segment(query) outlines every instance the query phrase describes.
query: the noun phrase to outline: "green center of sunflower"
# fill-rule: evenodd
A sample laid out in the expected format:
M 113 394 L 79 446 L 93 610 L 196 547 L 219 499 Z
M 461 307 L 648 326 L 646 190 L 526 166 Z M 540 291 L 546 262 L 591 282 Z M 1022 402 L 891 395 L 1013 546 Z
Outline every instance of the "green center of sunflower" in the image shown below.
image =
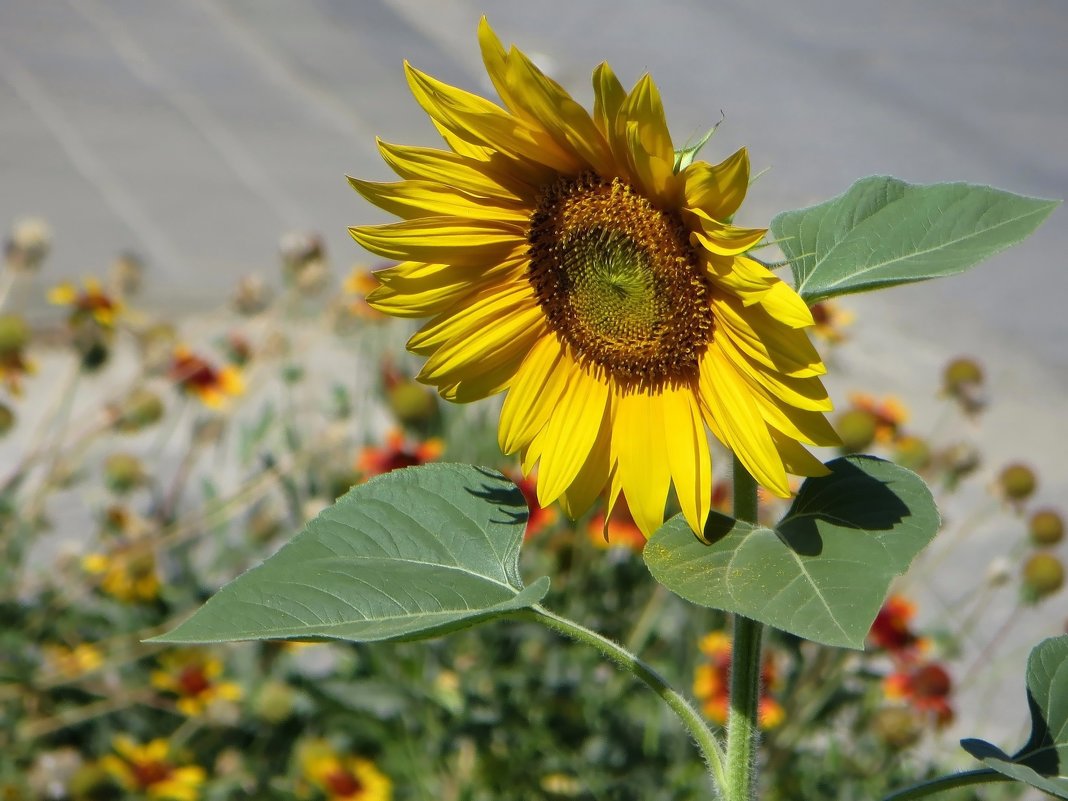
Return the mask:
M 659 385 L 671 381 L 688 381 L 698 374 L 699 360 L 714 334 L 708 284 L 689 240 L 689 232 L 677 215 L 662 211 L 623 181 L 588 174 L 559 180 L 542 192 L 528 232 L 530 262 L 529 279 L 553 331 L 573 348 L 580 359 L 595 364 L 622 384 Z

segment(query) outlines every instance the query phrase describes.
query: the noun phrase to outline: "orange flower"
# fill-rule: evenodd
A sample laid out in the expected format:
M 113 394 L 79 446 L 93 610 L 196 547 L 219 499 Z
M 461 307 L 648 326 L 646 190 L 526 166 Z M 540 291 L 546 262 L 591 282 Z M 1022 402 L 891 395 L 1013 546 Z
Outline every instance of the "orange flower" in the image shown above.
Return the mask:
M 938 727 L 953 721 L 954 711 L 948 702 L 952 691 L 952 681 L 948 673 L 939 663 L 928 662 L 916 667 L 900 670 L 886 677 L 883 682 L 883 690 L 887 698 L 905 701 L 920 712 L 930 715 Z
M 604 511 L 599 511 L 592 517 L 587 525 L 587 533 L 592 543 L 601 548 L 624 547 L 638 553 L 644 550 L 646 538 L 635 522 L 625 499 L 620 497 L 606 522 Z
M 906 657 L 925 647 L 925 641 L 911 630 L 910 624 L 915 615 L 916 607 L 912 602 L 899 595 L 891 595 L 886 601 L 875 618 L 868 635 L 869 640 L 878 648 L 888 651 L 897 656 Z
M 706 716 L 722 726 L 727 721 L 729 706 L 729 680 L 731 661 L 732 643 L 725 631 L 714 631 L 703 637 L 699 643 L 700 650 L 708 658 L 708 662 L 698 665 L 694 675 L 693 692 Z M 758 722 L 762 729 L 770 729 L 779 725 L 785 719 L 785 711 L 781 705 L 770 693 L 780 682 L 773 655 L 769 652 L 765 652 L 761 668 L 761 697 L 758 703 Z
M 223 407 L 229 398 L 238 396 L 244 392 L 244 383 L 239 368 L 231 365 L 220 369 L 182 345 L 175 349 L 168 375 L 182 393 L 195 395 L 207 407 L 215 409 Z
M 160 658 L 161 669 L 151 672 L 151 682 L 154 687 L 177 696 L 176 705 L 183 714 L 192 717 L 201 714 L 215 701 L 238 701 L 243 695 L 241 687 L 233 682 L 219 681 L 223 668 L 222 661 L 201 650 L 185 649 L 165 653 Z
M 87 278 L 83 283 L 84 288 L 79 290 L 72 282 L 64 282 L 52 288 L 48 294 L 48 299 L 52 304 L 71 307 L 69 321 L 72 326 L 77 327 L 90 319 L 103 328 L 110 329 L 114 327 L 115 323 L 123 308 L 121 301 L 107 294 L 103 289 L 99 281 L 94 278 Z
M 820 301 L 813 304 L 810 308 L 815 324 L 812 330 L 813 335 L 831 344 L 840 344 L 848 338 L 841 330 L 850 324 L 854 318 L 853 313 L 843 309 L 832 301 Z
M 385 314 L 371 307 L 366 300 L 367 295 L 378 288 L 380 284 L 371 270 L 363 266 L 355 266 L 343 281 L 342 288 L 347 300 L 347 310 L 355 317 L 367 320 L 378 320 L 387 318 Z
M 401 430 L 393 429 L 387 436 L 386 445 L 377 448 L 370 446 L 363 448 L 356 462 L 356 469 L 367 478 L 401 468 L 421 465 L 439 458 L 444 449 L 443 443 L 440 439 L 432 438 L 416 444 L 407 443 Z
M 908 412 L 905 406 L 897 399 L 893 397 L 886 397 L 882 401 L 878 401 L 870 394 L 855 392 L 850 394 L 850 401 L 854 408 L 867 413 L 875 420 L 875 440 L 884 444 L 893 442 L 901 435 L 903 426 L 908 419 Z
M 526 477 L 510 475 L 523 495 L 528 506 L 529 512 L 524 536 L 524 540 L 529 540 L 546 528 L 555 524 L 559 518 L 555 507 L 543 507 L 538 503 L 536 491 L 536 473 Z

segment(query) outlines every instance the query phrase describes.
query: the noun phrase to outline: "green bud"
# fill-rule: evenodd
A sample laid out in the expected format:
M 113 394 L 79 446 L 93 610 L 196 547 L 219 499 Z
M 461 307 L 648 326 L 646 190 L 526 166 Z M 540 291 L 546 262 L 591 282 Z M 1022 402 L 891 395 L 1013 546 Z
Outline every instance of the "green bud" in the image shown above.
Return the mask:
M 17 353 L 27 344 L 30 338 L 30 330 L 22 317 L 15 315 L 0 315 L 0 355 Z
M 911 470 L 921 470 L 929 465 L 931 460 L 931 452 L 926 440 L 913 435 L 905 435 L 896 441 L 895 446 L 894 461 L 901 466 Z
M 140 388 L 134 390 L 122 401 L 117 410 L 116 428 L 123 433 L 132 433 L 154 424 L 160 420 L 164 412 L 164 407 L 161 399 L 157 394 L 147 389 Z
M 1044 551 L 1031 556 L 1025 564 L 1023 570 L 1023 579 L 1022 594 L 1026 602 L 1035 603 L 1057 592 L 1063 586 L 1065 577 L 1063 564 L 1054 556 Z
M 146 478 L 140 459 L 128 453 L 115 453 L 106 458 L 104 465 L 104 476 L 106 486 L 113 492 L 120 495 L 129 492 L 142 484 Z
M 14 427 L 16 420 L 13 410 L 7 405 L 0 401 L 0 437 L 5 435 Z
M 903 749 L 912 746 L 919 740 L 923 733 L 921 722 L 913 711 L 905 707 L 890 706 L 877 710 L 874 716 L 872 728 L 876 736 L 887 745 L 894 749 Z
M 1064 534 L 1064 526 L 1063 519 L 1054 509 L 1044 509 L 1034 513 L 1030 519 L 1029 526 L 1030 541 L 1035 545 L 1041 547 L 1056 545 L 1062 541 Z
M 1007 498 L 1014 501 L 1024 501 L 1033 494 L 1037 486 L 1037 479 L 1032 469 L 1024 464 L 1016 463 L 1004 468 L 998 478 L 998 483 L 1002 491 Z
M 278 681 L 266 681 L 257 694 L 253 702 L 253 712 L 259 718 L 271 724 L 279 724 L 288 718 L 293 712 L 295 704 L 296 693 L 288 684 Z
M 946 394 L 954 395 L 982 384 L 984 380 L 984 372 L 978 363 L 968 357 L 961 357 L 950 362 L 945 368 L 943 374 L 943 387 Z
M 842 452 L 849 453 L 862 452 L 872 444 L 876 431 L 876 421 L 874 416 L 866 411 L 858 409 L 850 409 L 839 415 L 835 427 L 842 441 L 840 448 Z
M 398 421 L 403 425 L 418 429 L 421 429 L 436 419 L 439 411 L 435 393 L 431 390 L 413 381 L 403 380 L 387 391 L 387 401 L 390 409 Z

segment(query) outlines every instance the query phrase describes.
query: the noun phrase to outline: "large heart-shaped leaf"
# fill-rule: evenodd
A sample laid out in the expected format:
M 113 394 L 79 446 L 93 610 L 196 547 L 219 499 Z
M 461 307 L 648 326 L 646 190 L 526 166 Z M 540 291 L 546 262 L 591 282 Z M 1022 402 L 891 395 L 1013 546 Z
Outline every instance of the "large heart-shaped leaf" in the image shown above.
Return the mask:
M 675 517 L 653 535 L 644 549 L 644 559 L 655 578 L 678 595 L 700 605 L 734 612 L 806 638 L 831 645 L 860 648 L 894 577 L 902 573 L 938 530 L 939 516 L 930 492 L 920 477 L 896 464 L 868 456 L 850 456 L 829 462 L 830 475 L 806 480 L 787 514 L 774 530 L 713 513 L 704 531 L 707 544 L 697 539 L 681 517 Z
M 537 604 L 549 588 L 546 577 L 525 588 L 518 573 L 518 557 L 528 512 L 522 494 L 514 484 L 494 471 L 465 465 L 435 464 L 395 471 L 354 488 L 311 522 L 293 541 L 262 563 L 224 587 L 187 621 L 153 641 L 181 643 L 278 638 L 328 638 L 364 641 L 411 639 L 434 636 Z
M 988 187 L 959 183 L 912 185 L 892 177 L 876 176 L 859 180 L 844 194 L 817 206 L 777 214 L 769 229 L 791 265 L 798 293 L 809 303 L 825 298 L 958 273 L 1030 235 L 1060 202 L 1031 198 Z
M 1035 787 L 1059 798 L 1068 799 L 1068 635 L 1045 640 L 1033 649 L 1029 658 L 1027 672 L 1027 696 L 1032 718 L 1032 732 L 1027 744 L 1012 757 L 989 743 L 976 739 L 961 740 L 962 747 L 990 768 L 1002 774 Z

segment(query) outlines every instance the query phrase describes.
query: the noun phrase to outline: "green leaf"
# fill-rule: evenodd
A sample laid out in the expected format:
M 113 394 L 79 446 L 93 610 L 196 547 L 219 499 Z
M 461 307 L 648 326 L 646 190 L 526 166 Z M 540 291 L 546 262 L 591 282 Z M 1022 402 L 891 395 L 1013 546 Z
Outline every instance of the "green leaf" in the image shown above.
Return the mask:
M 1027 696 L 1032 719 L 1032 732 L 1027 744 L 1017 753 L 1011 757 L 989 743 L 978 739 L 967 739 L 960 741 L 963 748 L 991 769 L 1062 799 L 1068 799 L 1068 634 L 1045 640 L 1033 649 L 1028 661 L 1027 676 Z
M 675 152 L 673 172 L 677 174 L 688 168 L 702 148 L 711 138 L 718 128 L 722 120 L 711 128 L 694 143 L 685 146 Z
M 831 474 L 805 481 L 787 514 L 774 529 L 746 523 L 713 512 L 704 531 L 707 544 L 697 539 L 681 517 L 675 517 L 653 535 L 644 549 L 644 559 L 655 578 L 678 595 L 697 604 L 737 613 L 799 636 L 830 645 L 860 648 L 894 577 L 904 572 L 939 529 L 939 516 L 929 489 L 917 475 L 895 464 L 871 456 L 850 456 L 827 463 Z
M 527 518 L 527 507 L 519 488 L 495 471 L 466 465 L 436 464 L 395 471 L 354 488 L 307 525 L 295 539 L 263 563 L 225 586 L 188 620 L 153 642 L 185 643 L 276 638 L 324 638 L 363 641 L 415 639 L 435 636 L 537 604 L 549 588 L 547 577 L 524 589 L 518 570 L 518 557 Z
M 1060 202 L 1022 196 L 989 187 L 962 183 L 913 185 L 891 177 L 875 176 L 858 181 L 842 195 L 819 205 L 778 214 L 769 225 L 772 235 L 790 263 L 798 293 L 809 303 L 838 295 L 860 292 L 959 273 L 1030 235 Z

